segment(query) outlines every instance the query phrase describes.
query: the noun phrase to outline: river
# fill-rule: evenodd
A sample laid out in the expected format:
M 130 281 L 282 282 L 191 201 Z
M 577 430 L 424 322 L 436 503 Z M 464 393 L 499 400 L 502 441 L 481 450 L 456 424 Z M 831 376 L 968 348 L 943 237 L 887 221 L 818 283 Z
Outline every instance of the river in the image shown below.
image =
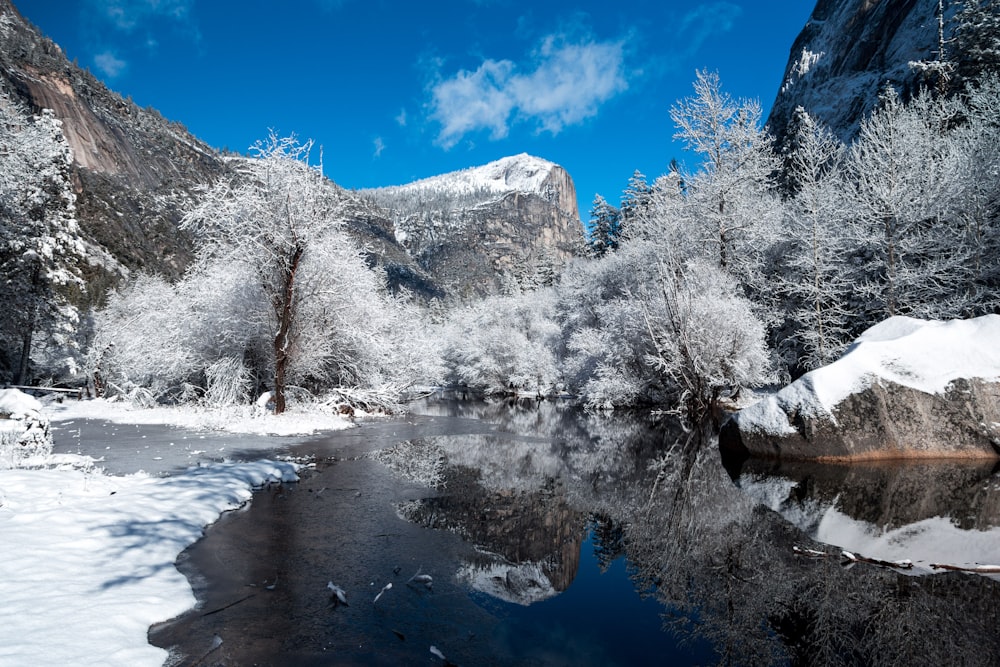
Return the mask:
M 952 463 L 864 467 L 780 466 L 752 462 L 724 467 L 711 432 L 686 432 L 669 419 L 592 415 L 562 403 L 482 403 L 426 401 L 404 418 L 363 423 L 359 428 L 283 447 L 283 453 L 313 461 L 299 483 L 262 490 L 247 509 L 227 514 L 177 560 L 200 601 L 199 608 L 150 630 L 151 643 L 171 649 L 176 664 L 233 665 L 447 664 L 470 665 L 803 664 L 1000 664 L 1000 584 L 989 576 L 935 570 L 930 564 L 1000 562 L 1000 480 L 993 469 Z M 842 559 L 841 548 L 874 559 L 912 559 L 913 569 Z M 341 587 L 349 604 L 339 604 L 327 584 Z

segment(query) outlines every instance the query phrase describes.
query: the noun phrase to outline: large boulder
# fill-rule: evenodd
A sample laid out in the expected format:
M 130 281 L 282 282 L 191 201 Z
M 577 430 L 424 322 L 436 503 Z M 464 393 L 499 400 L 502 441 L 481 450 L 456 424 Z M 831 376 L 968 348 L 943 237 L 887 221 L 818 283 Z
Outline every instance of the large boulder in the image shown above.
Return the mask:
M 838 361 L 809 373 L 787 387 L 732 416 L 719 434 L 722 448 L 759 457 L 786 459 L 861 460 L 920 458 L 997 458 L 1000 454 L 1000 316 L 990 315 L 968 320 L 927 321 L 895 316 L 865 331 Z

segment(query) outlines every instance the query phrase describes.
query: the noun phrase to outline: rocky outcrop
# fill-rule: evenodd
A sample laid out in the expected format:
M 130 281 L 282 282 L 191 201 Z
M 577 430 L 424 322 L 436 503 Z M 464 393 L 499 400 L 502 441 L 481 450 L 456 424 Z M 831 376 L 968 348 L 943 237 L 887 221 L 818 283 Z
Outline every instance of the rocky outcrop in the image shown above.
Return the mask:
M 778 434 L 743 423 L 737 416 L 724 426 L 720 441 L 722 447 L 760 457 L 793 460 L 813 459 L 833 461 L 926 458 L 978 458 L 993 459 L 1000 456 L 1000 383 L 973 379 L 961 379 L 954 381 L 944 394 L 932 394 L 884 380 L 848 397 L 838 405 L 830 417 L 812 416 L 794 411 L 788 415 L 789 431 Z
M 937 46 L 937 0 L 819 0 L 808 22 L 792 46 L 782 85 L 768 119 L 769 129 L 779 140 L 783 138 L 797 108 L 801 106 L 815 118 L 826 125 L 843 140 L 848 141 L 854 137 L 861 121 L 877 104 L 879 92 L 888 84 L 905 93 L 913 89 L 920 77 L 908 64 L 912 61 L 933 59 Z
M 60 48 L 21 17 L 9 0 L 0 0 L 0 86 L 34 113 L 50 108 L 62 124 L 62 132 L 73 154 L 73 179 L 76 192 L 76 216 L 86 242 L 106 255 L 108 261 L 91 262 L 88 278 L 98 288 L 112 284 L 132 268 L 173 276 L 179 275 L 191 260 L 191 241 L 177 231 L 177 222 L 197 186 L 215 180 L 225 167 L 214 150 L 188 133 L 183 126 L 167 121 L 153 109 L 143 109 L 109 90 L 90 73 L 69 62 Z M 103 289 L 89 289 L 80 296 L 91 302 L 101 296 Z
M 723 427 L 719 444 L 725 449 L 759 457 L 785 459 L 858 460 L 921 458 L 998 458 L 1000 448 L 1000 316 L 990 315 L 968 320 L 926 321 L 894 316 L 862 334 L 840 360 L 809 373 L 782 390 L 735 414 Z

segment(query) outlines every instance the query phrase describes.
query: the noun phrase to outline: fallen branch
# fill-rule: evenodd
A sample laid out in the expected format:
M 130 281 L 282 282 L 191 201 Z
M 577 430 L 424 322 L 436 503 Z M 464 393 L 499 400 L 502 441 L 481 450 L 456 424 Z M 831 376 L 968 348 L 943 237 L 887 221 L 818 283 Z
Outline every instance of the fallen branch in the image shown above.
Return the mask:
M 896 561 L 888 561 L 866 557 L 865 556 L 844 550 L 840 554 L 846 562 L 862 562 L 884 567 L 896 569 L 913 569 L 913 562 L 907 559 Z
M 872 558 L 848 551 L 844 550 L 839 553 L 833 553 L 795 546 L 793 546 L 793 552 L 797 555 L 814 558 L 840 558 L 844 564 L 849 563 L 861 562 L 894 569 L 913 569 L 913 563 L 908 559 L 893 561 L 889 561 Z
M 248 595 L 224 606 L 202 614 L 202 618 L 203 617 L 215 614 L 225 610 L 245 601 L 255 596 L 256 594 L 252 593 Z
M 940 569 L 944 570 L 966 572 L 982 574 L 996 574 L 1000 573 L 1000 565 L 987 565 L 965 566 L 961 566 L 933 563 L 929 565 L 933 569 Z

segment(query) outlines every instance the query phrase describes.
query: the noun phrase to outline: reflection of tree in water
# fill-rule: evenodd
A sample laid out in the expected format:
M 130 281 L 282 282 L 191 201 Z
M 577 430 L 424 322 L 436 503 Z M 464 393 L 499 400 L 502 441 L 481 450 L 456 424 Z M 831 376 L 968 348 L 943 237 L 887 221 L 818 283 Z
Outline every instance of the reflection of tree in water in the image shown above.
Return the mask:
M 557 591 L 569 584 L 576 569 L 575 556 L 588 515 L 597 561 L 603 569 L 624 552 L 637 592 L 658 598 L 665 608 L 664 622 L 714 644 L 720 664 L 864 665 L 961 664 L 1000 664 L 1000 634 L 994 630 L 1000 615 L 1000 586 L 989 578 L 954 573 L 915 577 L 863 563 L 845 569 L 836 558 L 808 558 L 794 555 L 793 545 L 824 549 L 787 521 L 739 489 L 722 467 L 715 437 L 701 430 L 688 435 L 678 428 L 619 415 L 608 418 L 544 403 L 535 408 L 478 407 L 496 425 L 497 435 L 434 439 L 435 451 L 443 451 L 450 471 L 444 492 L 412 517 L 426 525 L 450 525 L 509 561 L 560 563 L 563 570 Z M 861 496 L 858 506 L 885 520 L 891 508 L 871 508 Z M 458 474 L 467 476 L 466 492 L 458 493 Z M 986 507 L 995 504 L 980 491 L 972 492 Z M 897 503 L 910 497 L 899 492 Z
M 604 498 L 605 508 L 625 526 L 627 553 L 634 567 L 637 590 L 655 589 L 655 594 L 672 612 L 670 620 L 713 642 L 721 664 L 997 664 L 1000 648 L 994 626 L 1000 608 L 997 583 L 986 578 L 951 574 L 917 578 L 862 563 L 845 570 L 836 559 L 809 559 L 793 556 L 792 544 L 810 545 L 805 536 L 773 512 L 755 503 L 733 485 L 723 469 L 714 442 L 682 442 L 653 464 L 654 479 L 642 488 L 623 486 L 617 499 Z

